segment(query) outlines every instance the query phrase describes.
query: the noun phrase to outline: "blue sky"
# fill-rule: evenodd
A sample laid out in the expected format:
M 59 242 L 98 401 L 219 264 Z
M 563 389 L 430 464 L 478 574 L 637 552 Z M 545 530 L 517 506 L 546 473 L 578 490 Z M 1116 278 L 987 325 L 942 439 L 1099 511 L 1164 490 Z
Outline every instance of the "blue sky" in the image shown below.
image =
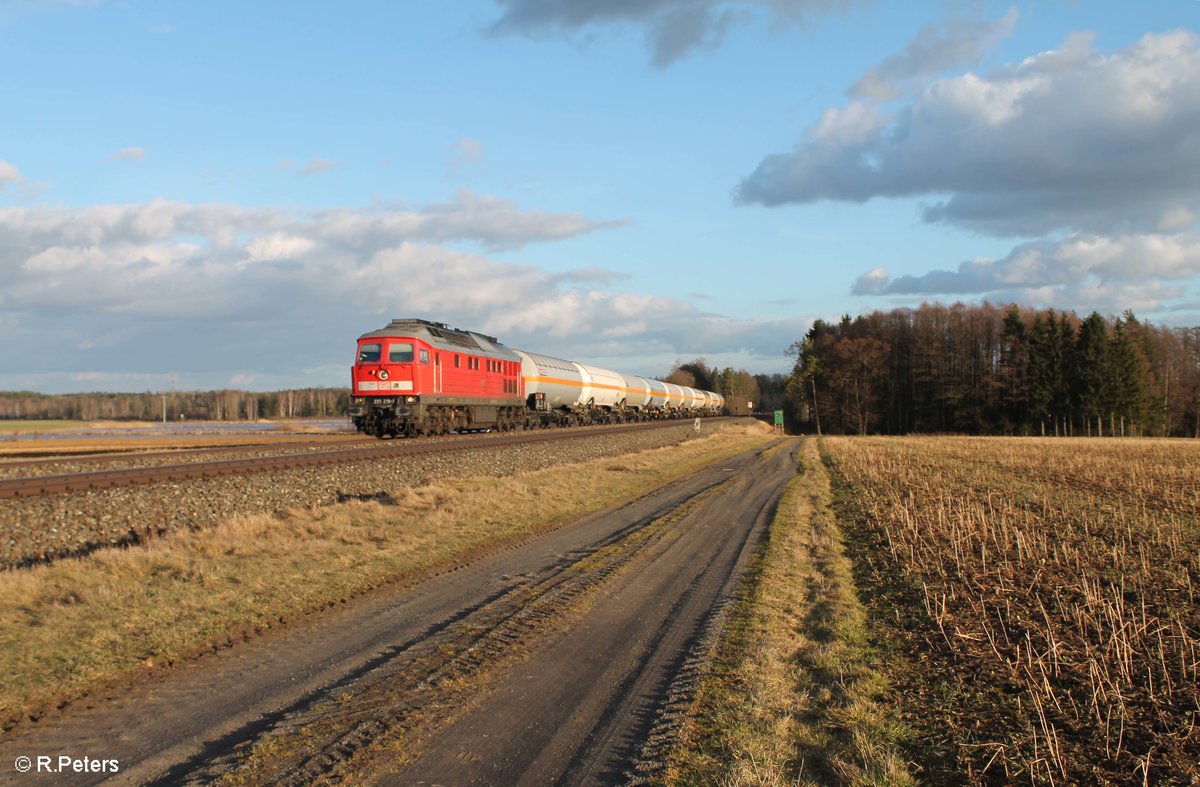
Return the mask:
M 766 373 L 788 371 L 787 349 L 814 320 L 935 300 L 1021 304 L 1115 314 L 1129 308 L 1157 324 L 1200 326 L 1200 51 L 1198 2 L 883 3 L 846 0 L 486 0 L 445 3 L 274 3 L 0 0 L 0 390 L 79 391 L 236 387 L 254 389 L 346 383 L 354 338 L 396 316 L 418 316 L 493 333 L 512 346 L 655 376 L 692 357 Z

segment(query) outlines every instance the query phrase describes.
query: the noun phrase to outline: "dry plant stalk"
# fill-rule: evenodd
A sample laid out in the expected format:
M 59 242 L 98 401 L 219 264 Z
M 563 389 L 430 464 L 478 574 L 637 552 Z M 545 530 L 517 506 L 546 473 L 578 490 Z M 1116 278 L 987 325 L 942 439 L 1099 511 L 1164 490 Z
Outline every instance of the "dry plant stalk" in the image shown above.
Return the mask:
M 1130 781 L 1197 783 L 1200 770 L 1200 443 L 1162 440 L 939 438 L 831 438 L 824 445 L 899 569 L 924 598 L 923 608 L 905 612 L 929 617 L 931 651 L 923 665 L 932 683 L 959 684 L 951 702 L 928 710 L 942 716 L 957 744 L 958 766 L 969 779 L 1032 780 L 1052 783 Z M 990 687 L 976 698 L 967 685 Z

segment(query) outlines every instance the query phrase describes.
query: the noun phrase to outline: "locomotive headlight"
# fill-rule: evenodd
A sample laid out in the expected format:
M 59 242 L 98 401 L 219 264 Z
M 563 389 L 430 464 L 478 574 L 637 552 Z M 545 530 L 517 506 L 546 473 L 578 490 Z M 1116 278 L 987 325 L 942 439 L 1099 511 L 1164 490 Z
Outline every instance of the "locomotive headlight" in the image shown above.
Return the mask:
M 406 403 L 412 404 L 418 402 L 418 397 L 414 396 L 407 396 L 405 399 Z
M 389 377 L 387 370 L 380 370 L 377 377 L 381 380 L 387 380 Z

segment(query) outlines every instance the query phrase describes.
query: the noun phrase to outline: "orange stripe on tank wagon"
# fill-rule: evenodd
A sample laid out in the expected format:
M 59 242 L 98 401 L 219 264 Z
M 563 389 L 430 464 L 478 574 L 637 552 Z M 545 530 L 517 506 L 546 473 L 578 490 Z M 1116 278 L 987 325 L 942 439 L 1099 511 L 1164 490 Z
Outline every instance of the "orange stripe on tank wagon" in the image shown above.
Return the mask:
M 527 384 L 531 382 L 547 383 L 571 386 L 582 389 L 585 384 L 579 381 L 559 378 L 532 376 L 527 376 L 523 378 Z M 591 387 L 630 393 L 644 394 L 648 392 L 644 389 L 633 389 L 625 387 L 602 384 L 603 383 L 592 383 L 586 384 Z M 666 397 L 667 393 L 651 390 L 648 393 L 652 396 Z

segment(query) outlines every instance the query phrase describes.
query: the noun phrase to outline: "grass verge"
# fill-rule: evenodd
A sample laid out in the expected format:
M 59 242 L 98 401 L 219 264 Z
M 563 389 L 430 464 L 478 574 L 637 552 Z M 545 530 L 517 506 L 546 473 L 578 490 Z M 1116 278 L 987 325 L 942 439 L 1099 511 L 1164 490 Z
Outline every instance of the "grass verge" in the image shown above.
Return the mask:
M 88 425 L 87 421 L 59 420 L 0 420 L 0 435 L 11 434 L 25 434 L 60 431 L 73 428 L 77 429 Z
M 864 609 L 857 597 L 850 560 L 844 553 L 841 532 L 831 510 L 831 483 L 812 440 L 806 440 L 799 449 L 800 472 L 785 492 L 763 548 L 747 578 L 742 601 L 735 610 L 710 672 L 701 682 L 691 721 L 684 729 L 665 776 L 670 784 L 914 784 L 898 749 L 905 732 L 884 700 L 888 690 L 887 678 L 877 667 Z
M 664 449 L 509 477 L 451 478 L 420 487 L 393 491 L 386 501 L 352 502 L 312 509 L 293 509 L 282 514 L 234 517 L 209 530 L 178 533 L 136 548 L 102 550 L 85 557 L 0 574 L 0 721 L 6 726 L 143 670 L 193 658 L 296 616 L 334 604 L 378 586 L 421 575 L 474 554 L 550 529 L 685 477 L 702 467 L 764 444 L 770 437 L 745 426 Z

